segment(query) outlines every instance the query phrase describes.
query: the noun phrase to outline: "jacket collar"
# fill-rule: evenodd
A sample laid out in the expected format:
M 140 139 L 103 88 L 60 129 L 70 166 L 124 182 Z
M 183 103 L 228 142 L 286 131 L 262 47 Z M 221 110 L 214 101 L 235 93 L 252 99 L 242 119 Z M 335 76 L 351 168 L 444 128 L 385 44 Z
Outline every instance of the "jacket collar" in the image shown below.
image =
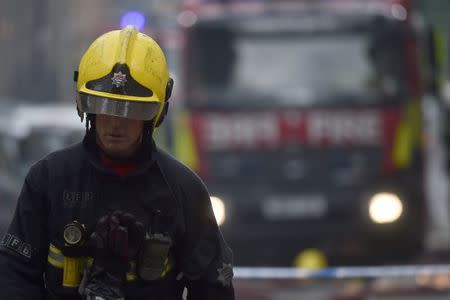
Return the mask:
M 136 168 L 129 176 L 139 175 L 145 172 L 152 166 L 155 161 L 155 153 L 157 149 L 156 145 L 153 139 L 149 140 L 145 140 L 140 148 L 137 153 L 129 159 L 137 164 Z M 101 151 L 96 142 L 95 136 L 95 132 L 88 132 L 85 136 L 82 143 L 85 152 L 87 156 L 89 162 L 98 170 L 103 173 L 114 176 L 119 176 L 106 166 L 102 162 L 100 156 L 100 151 Z

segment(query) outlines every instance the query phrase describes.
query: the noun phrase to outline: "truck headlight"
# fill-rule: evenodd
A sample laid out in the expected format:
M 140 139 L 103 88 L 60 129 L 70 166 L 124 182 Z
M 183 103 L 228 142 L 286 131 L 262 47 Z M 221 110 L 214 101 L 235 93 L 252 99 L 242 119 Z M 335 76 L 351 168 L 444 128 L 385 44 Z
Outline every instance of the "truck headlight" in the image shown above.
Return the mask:
M 370 199 L 369 206 L 369 215 L 373 222 L 380 224 L 392 223 L 399 219 L 403 212 L 403 205 L 401 200 L 396 194 L 390 193 L 377 193 Z
M 210 198 L 213 210 L 217 223 L 219 226 L 223 224 L 225 220 L 225 207 L 224 203 L 220 198 L 215 196 L 211 196 Z

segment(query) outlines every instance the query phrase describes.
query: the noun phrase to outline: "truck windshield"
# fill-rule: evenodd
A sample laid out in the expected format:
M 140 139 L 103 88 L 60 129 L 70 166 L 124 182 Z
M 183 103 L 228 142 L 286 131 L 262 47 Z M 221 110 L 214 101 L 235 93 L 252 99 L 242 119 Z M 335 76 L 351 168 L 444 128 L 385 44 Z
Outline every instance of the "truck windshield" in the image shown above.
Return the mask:
M 375 38 L 371 31 L 326 32 L 311 34 L 299 32 L 249 32 L 204 26 L 197 28 L 192 37 L 190 48 L 191 56 L 188 65 L 188 101 L 190 105 L 209 106 L 301 106 L 371 104 L 383 101 L 400 101 L 405 92 L 404 67 L 401 40 L 383 39 Z

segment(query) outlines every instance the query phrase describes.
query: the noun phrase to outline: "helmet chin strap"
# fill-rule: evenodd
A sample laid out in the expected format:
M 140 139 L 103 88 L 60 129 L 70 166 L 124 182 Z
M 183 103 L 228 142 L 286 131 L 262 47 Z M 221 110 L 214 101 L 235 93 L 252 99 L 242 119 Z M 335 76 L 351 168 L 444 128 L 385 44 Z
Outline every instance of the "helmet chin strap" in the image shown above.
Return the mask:
M 87 134 L 92 131 L 93 132 L 95 132 L 95 127 L 96 129 L 95 122 L 95 114 L 90 114 L 88 113 L 86 117 L 86 134 Z
M 143 141 L 147 141 L 146 140 L 150 141 L 153 137 L 154 126 L 153 125 L 154 121 L 152 120 L 148 121 L 146 121 L 144 122 L 143 135 Z

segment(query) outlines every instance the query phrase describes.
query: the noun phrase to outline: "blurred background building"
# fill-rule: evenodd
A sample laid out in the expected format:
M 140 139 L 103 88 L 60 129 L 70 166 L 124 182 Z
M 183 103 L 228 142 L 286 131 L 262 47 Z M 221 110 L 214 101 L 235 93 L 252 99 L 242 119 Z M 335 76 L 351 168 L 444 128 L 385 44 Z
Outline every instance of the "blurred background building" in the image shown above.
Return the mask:
M 1 63 L 7 71 L 0 73 L 0 97 L 38 102 L 45 101 L 64 101 L 69 102 L 73 100 L 73 88 L 72 73 L 76 68 L 82 54 L 93 39 L 106 31 L 119 28 L 122 16 L 129 11 L 141 11 L 146 17 L 145 31 L 150 31 L 166 22 L 167 16 L 176 13 L 176 1 L 111 1 L 107 0 L 91 1 L 85 0 L 64 2 L 55 0 L 21 0 L 15 1 L 3 0 L 0 15 L 0 49 Z
M 122 16 L 128 11 L 140 11 L 146 16 L 145 31 L 150 32 L 156 28 L 175 26 L 174 22 L 181 0 L 160 0 L 146 1 L 142 0 L 126 1 L 101 0 L 95 1 L 82 0 L 65 2 L 54 0 L 3 0 L 0 15 L 0 61 L 6 71 L 0 73 L 0 96 L 4 98 L 22 99 L 28 101 L 73 101 L 73 91 L 72 72 L 77 66 L 80 56 L 93 39 L 101 33 L 119 27 Z M 416 6 L 424 15 L 450 37 L 450 31 L 449 2 L 445 0 L 414 0 Z

